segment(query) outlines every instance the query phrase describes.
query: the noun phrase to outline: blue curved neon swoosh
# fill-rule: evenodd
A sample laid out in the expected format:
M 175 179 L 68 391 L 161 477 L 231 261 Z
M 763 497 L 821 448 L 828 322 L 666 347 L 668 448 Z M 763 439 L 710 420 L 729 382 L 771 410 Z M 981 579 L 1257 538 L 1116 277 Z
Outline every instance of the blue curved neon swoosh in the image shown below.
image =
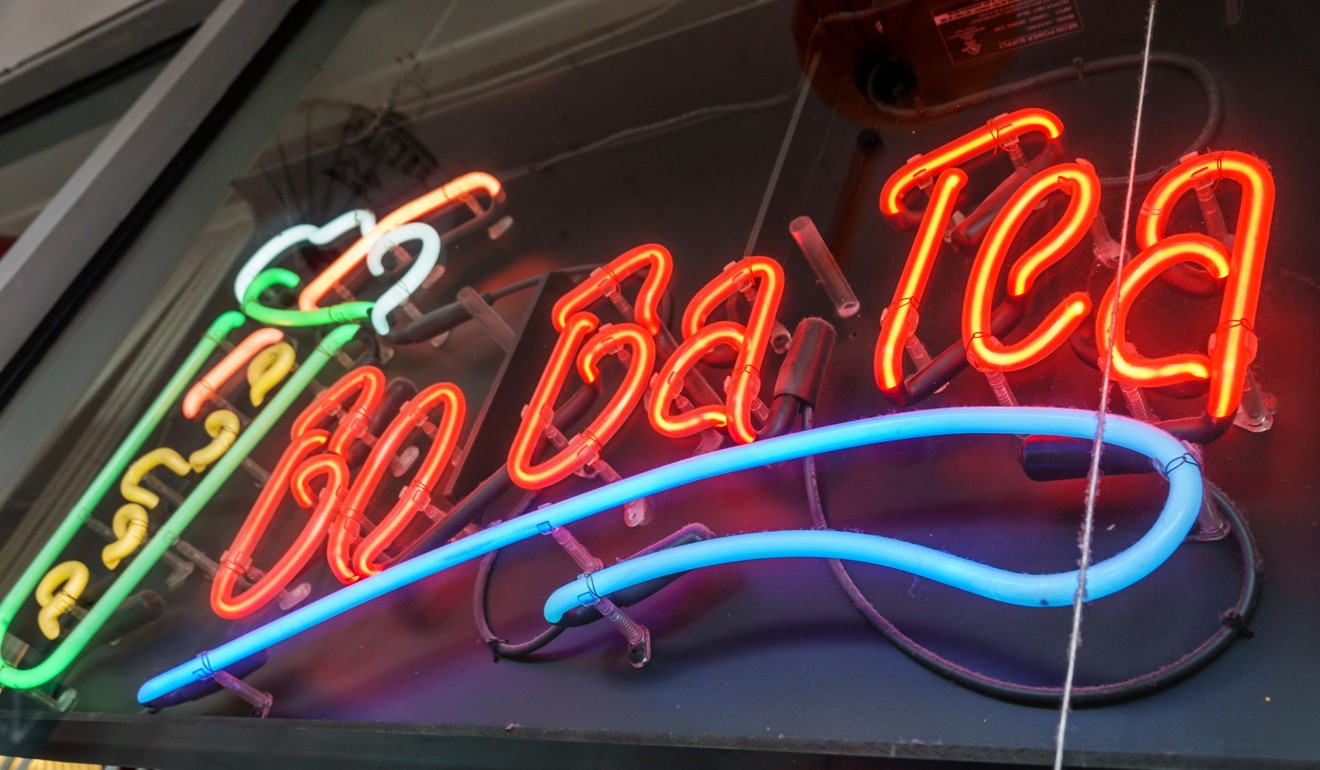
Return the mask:
M 1049 408 L 970 407 L 932 410 L 875 417 L 783 436 L 693 457 L 633 476 L 529 513 L 405 561 L 373 577 L 352 584 L 148 680 L 138 691 L 139 702 L 149 703 L 369 601 L 497 549 L 637 499 L 700 480 L 764 465 L 842 449 L 921 437 L 966 434 L 1038 434 L 1094 438 L 1098 415 L 1090 411 Z M 1129 549 L 1092 567 L 1087 581 L 1093 598 L 1117 591 L 1143 578 L 1171 555 L 1190 529 L 1199 511 L 1202 489 L 1199 466 L 1179 460 L 1187 453 L 1175 437 L 1144 423 L 1113 415 L 1106 417 L 1106 443 L 1131 449 L 1151 458 L 1157 468 L 1167 470 L 1170 488 L 1164 507 L 1151 529 Z M 888 540 L 886 548 L 897 545 L 915 549 L 905 557 L 924 562 L 920 574 L 948 576 L 950 583 L 987 597 L 1024 604 L 1067 603 L 1076 587 L 1075 573 L 1025 576 L 919 546 Z M 598 591 L 608 593 L 601 581 L 609 569 L 592 576 Z M 579 603 L 577 592 L 568 606 Z

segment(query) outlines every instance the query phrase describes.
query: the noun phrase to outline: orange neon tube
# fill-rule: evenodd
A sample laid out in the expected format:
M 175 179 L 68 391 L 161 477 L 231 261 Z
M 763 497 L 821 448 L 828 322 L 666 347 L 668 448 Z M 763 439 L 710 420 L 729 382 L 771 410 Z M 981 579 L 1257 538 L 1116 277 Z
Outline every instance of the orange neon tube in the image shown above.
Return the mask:
M 338 425 L 328 442 L 327 450 L 344 458 L 354 442 L 368 436 L 371 416 L 379 406 L 385 391 L 385 376 L 379 368 L 372 366 L 363 366 L 350 371 L 316 397 L 295 420 L 291 428 L 291 437 L 295 439 L 304 432 L 325 425 L 338 415 Z M 356 393 L 356 400 L 352 406 L 346 408 L 345 404 Z
M 1085 236 L 1099 206 L 1100 184 L 1093 167 L 1087 162 L 1079 160 L 1073 163 L 1057 164 L 1036 174 L 1012 195 L 990 226 L 976 256 L 965 295 L 962 323 L 963 340 L 971 356 L 984 368 L 1001 371 L 1011 371 L 1026 368 L 1046 358 L 1081 324 L 1091 309 L 1091 301 L 1084 292 L 1076 292 L 1063 299 L 1034 331 L 1017 343 L 1005 344 L 996 339 L 991 331 L 991 316 L 995 291 L 1004 261 L 1015 238 L 1038 204 L 1053 193 L 1061 192 L 1069 196 L 1068 206 L 1061 219 L 1042 238 L 1027 249 L 1011 268 L 1008 281 L 1008 297 L 1018 301 L 1028 293 L 1039 275 L 1069 253 Z
M 897 170 L 886 182 L 881 192 L 879 204 L 881 213 L 893 219 L 905 214 L 915 218 L 915 213 L 907 209 L 904 203 L 905 196 L 925 178 L 935 177 L 946 169 L 958 166 L 1032 133 L 1043 134 L 1048 141 L 1061 139 L 1064 128 L 1060 119 L 1051 112 L 1037 108 L 1027 108 L 993 118 L 987 124 L 960 137 L 932 151 L 916 157 Z
M 374 243 L 391 230 L 401 225 L 439 212 L 477 191 L 483 191 L 494 199 L 502 190 L 501 183 L 494 177 L 484 172 L 474 172 L 462 176 L 399 207 L 380 220 L 370 231 L 355 242 L 329 266 L 308 283 L 299 295 L 299 309 L 305 312 L 316 310 L 322 298 L 365 261 Z
M 529 403 L 525 408 L 509 453 L 508 468 L 511 479 L 524 489 L 541 489 L 562 480 L 595 459 L 641 400 L 655 363 L 655 342 L 643 327 L 630 323 L 607 325 L 587 341 L 587 336 L 597 329 L 599 320 L 589 312 L 581 311 L 569 317 Z M 619 388 L 599 414 L 552 457 L 538 463 L 534 459 L 552 415 L 553 409 L 572 367 L 575 354 L 579 376 L 590 385 L 599 381 L 599 362 L 607 355 L 618 355 L 625 347 L 629 353 L 627 370 Z
M 1165 238 L 1140 252 L 1125 269 L 1121 285 L 1110 285 L 1098 310 L 1096 322 L 1096 339 L 1103 342 L 1105 350 L 1112 350 L 1112 370 L 1118 381 L 1141 387 L 1159 387 L 1192 380 L 1207 380 L 1210 376 L 1211 361 L 1207 356 L 1193 353 L 1171 355 L 1158 358 L 1147 358 L 1140 355 L 1126 339 L 1126 323 L 1128 314 L 1142 291 L 1163 271 L 1176 264 L 1187 263 L 1199 265 L 1216 278 L 1222 280 L 1231 273 L 1231 258 L 1227 248 L 1212 238 L 1192 233 Z M 1120 296 L 1121 301 L 1115 314 L 1114 304 Z
M 635 322 L 653 336 L 659 333 L 660 323 L 658 309 L 663 294 L 673 273 L 673 260 L 669 250 L 658 244 L 645 244 L 623 253 L 604 266 L 592 271 L 588 277 L 557 301 L 552 311 L 552 319 L 556 330 L 562 331 L 573 314 L 587 309 L 598 300 L 618 293 L 623 281 L 638 271 L 649 268 L 633 306 Z
M 277 329 L 267 327 L 254 331 L 229 352 L 187 392 L 182 402 L 182 411 L 186 418 L 193 419 L 198 413 L 205 402 L 217 395 L 220 388 L 263 349 L 281 342 L 285 334 Z
M 351 568 L 358 577 L 369 577 L 383 570 L 376 560 L 399 536 L 417 514 L 426 512 L 432 506 L 431 493 L 444 472 L 456 447 L 465 416 L 465 398 L 457 385 L 445 382 L 426 387 L 400 408 L 399 413 L 384 431 L 362 467 L 345 503 L 341 517 L 354 517 L 360 523 L 361 513 L 373 495 L 389 463 L 410 433 L 426 421 L 429 415 L 437 409 L 444 409 L 430 447 L 415 476 L 401 492 L 397 501 L 383 520 L 365 536 L 352 556 Z
M 896 394 L 903 384 L 903 353 L 908 340 L 915 334 L 919 321 L 918 309 L 938 255 L 944 233 L 949 224 L 957 196 L 967 182 L 967 175 L 960 169 L 950 168 L 941 172 L 937 178 L 893 299 L 882 317 L 880 333 L 874 356 L 874 371 L 877 384 L 882 392 L 889 396 Z
M 223 554 L 211 589 L 211 606 L 218 616 L 230 619 L 241 618 L 264 606 L 279 594 L 308 563 L 328 529 L 347 488 L 349 473 L 343 459 L 336 455 L 325 453 L 313 455 L 326 444 L 330 434 L 324 430 L 316 429 L 302 433 L 289 444 L 229 548 Z M 312 509 L 311 498 L 316 500 L 315 508 L 292 545 L 260 579 L 241 595 L 235 593 L 238 583 L 252 566 L 253 555 L 291 487 L 303 490 L 304 495 L 294 495 L 303 509 Z M 319 495 L 313 496 L 309 489 L 310 479 L 323 476 L 326 483 Z
M 1158 180 L 1145 199 L 1137 220 L 1137 242 L 1143 250 L 1163 239 L 1171 212 L 1178 199 L 1208 177 L 1215 182 L 1226 179 L 1239 183 L 1242 191 L 1227 283 L 1219 321 L 1210 350 L 1210 388 L 1206 411 L 1214 419 L 1226 419 L 1236 413 L 1249 366 L 1256 354 L 1256 335 L 1253 331 L 1274 206 L 1275 188 L 1272 176 L 1263 161 L 1245 153 L 1224 151 L 1204 153 L 1186 159 Z
M 682 381 L 696 360 L 690 354 L 695 348 L 709 351 L 728 343 L 731 329 L 741 329 L 742 337 L 727 387 L 723 422 L 736 442 L 749 443 L 755 440 L 756 432 L 751 422 L 751 409 L 760 389 L 760 369 L 782 296 L 784 281 L 782 266 L 768 257 L 752 256 L 731 264 L 719 275 L 699 290 L 685 309 L 682 324 L 685 339 L 682 347 L 690 344 L 684 357 L 672 355 L 660 372 L 660 383 L 671 382 L 665 393 L 676 395 L 671 384 Z M 702 409 L 698 415 L 708 415 L 696 420 L 675 419 L 668 414 L 669 401 L 656 398 L 650 413 L 653 426 L 664 435 L 689 435 L 708 426 L 717 427 L 709 412 Z M 709 316 L 727 299 L 748 286 L 755 286 L 755 295 L 747 325 L 718 326 L 706 323 Z M 699 339 L 706 334 L 714 338 L 704 343 Z

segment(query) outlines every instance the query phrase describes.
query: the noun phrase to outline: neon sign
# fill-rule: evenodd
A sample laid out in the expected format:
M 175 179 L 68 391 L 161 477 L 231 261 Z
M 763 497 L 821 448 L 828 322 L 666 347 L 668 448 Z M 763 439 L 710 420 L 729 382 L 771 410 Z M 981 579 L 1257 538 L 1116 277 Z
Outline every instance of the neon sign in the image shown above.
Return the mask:
M 697 292 L 683 313 L 682 328 L 685 338 L 656 377 L 655 391 L 649 414 L 652 426 L 663 435 L 673 437 L 687 436 L 707 428 L 727 428 L 736 442 L 749 443 L 756 439 L 756 430 L 752 423 L 752 409 L 761 387 L 760 370 L 783 292 L 783 270 L 777 262 L 765 257 L 748 257 L 726 267 L 722 273 Z M 694 408 L 678 415 L 670 414 L 670 405 L 681 390 L 684 379 L 699 360 L 724 345 L 738 353 L 726 386 L 725 404 Z M 751 303 L 750 317 L 745 325 L 733 321 L 707 322 L 714 309 L 736 294 L 746 297 Z
M 418 516 L 442 517 L 431 497 L 457 446 L 466 408 L 463 392 L 449 382 L 426 386 L 403 405 L 378 437 L 370 433 L 386 390 L 385 375 L 374 365 L 355 368 L 315 398 L 294 421 L 284 454 L 220 564 L 210 598 L 218 615 L 239 618 L 266 604 L 306 567 L 323 538 L 331 571 L 347 586 L 148 681 L 138 697 L 148 703 L 361 604 L 493 550 L 640 498 L 706 478 L 813 454 L 922 436 L 1038 433 L 1094 440 L 1098 419 L 1092 412 L 1043 408 L 963 408 L 890 415 L 760 440 L 762 371 L 785 287 L 783 268 L 767 256 L 749 256 L 730 264 L 693 295 L 681 318 L 682 341 L 660 362 L 657 342 L 666 335 L 659 308 L 674 271 L 672 255 L 657 243 L 626 250 L 558 300 L 549 319 L 559 335 L 507 454 L 509 478 L 525 489 L 547 488 L 595 461 L 651 389 L 646 419 L 660 435 L 678 438 L 709 429 L 726 429 L 737 446 L 640 473 L 484 530 L 385 569 L 383 555 Z M 0 606 L 0 627 L 7 627 L 35 588 L 42 630 L 60 634 L 60 617 L 74 608 L 87 583 L 85 564 L 51 564 L 118 478 L 127 504 L 118 509 L 104 563 L 124 573 L 44 661 L 30 670 L 0 663 L 0 686 L 36 687 L 60 673 L 322 369 L 364 324 L 384 335 L 393 312 L 443 267 L 442 238 L 421 220 L 466 204 L 480 218 L 504 200 L 500 182 L 477 172 L 442 186 L 377 220 L 370 211 L 352 210 L 323 225 L 291 227 L 264 244 L 240 270 L 233 289 L 247 318 L 272 327 L 336 326 L 299 366 L 280 328 L 255 330 L 186 391 L 222 339 L 245 323 L 244 314 L 228 313 L 213 325 Z M 1067 198 L 1061 218 L 1008 268 L 1005 305 L 1020 315 L 1038 278 L 1079 246 L 1098 211 L 1101 185 L 1086 161 L 1062 162 L 1064 124 L 1050 112 L 1031 108 L 1006 115 L 902 166 L 884 185 L 880 213 L 901 227 L 917 227 L 913 246 L 881 325 L 873 369 L 881 393 L 900 405 L 925 396 L 909 389 L 901 358 L 914 340 L 926 288 L 969 176 L 963 167 L 1002 149 L 1018 169 L 972 216 L 987 227 L 979 242 L 963 299 L 959 345 L 978 369 L 1012 372 L 1040 364 L 1085 322 L 1092 309 L 1086 293 L 1070 293 L 1027 335 L 1007 343 L 993 303 L 1018 233 L 1044 200 Z M 1207 415 L 1220 420 L 1233 414 L 1255 349 L 1254 321 L 1273 202 L 1273 183 L 1263 162 L 1241 153 L 1219 152 L 1187 158 L 1150 190 L 1138 221 L 1139 254 L 1119 285 L 1109 287 L 1096 320 L 1097 338 L 1109 344 L 1119 380 L 1140 387 L 1208 380 Z M 722 538 L 658 553 L 596 572 L 551 594 L 545 616 L 554 623 L 575 606 L 595 604 L 607 593 L 674 572 L 745 559 L 797 557 L 854 559 L 901 569 L 995 600 L 1030 606 L 1067 605 L 1078 582 L 1075 572 L 1029 576 L 883 537 L 853 533 L 785 531 Z M 1201 473 L 1177 439 L 1152 425 L 1112 416 L 1103 440 L 1142 453 L 1169 479 L 1168 498 L 1152 529 L 1127 550 L 1090 568 L 1090 599 L 1113 593 L 1143 578 L 1172 554 L 1200 511 Z M 1126 340 L 1126 318 L 1134 300 L 1152 280 L 1187 262 L 1226 284 L 1220 322 L 1206 354 L 1143 358 Z M 1243 200 L 1232 250 L 1201 234 L 1166 235 L 1169 211 L 1180 196 L 1223 178 L 1242 185 Z M 539 459 L 557 400 L 570 375 L 599 388 L 602 362 L 611 355 L 627 365 L 621 383 L 598 415 L 547 458 Z M 429 433 L 430 447 L 399 498 L 364 536 L 363 527 L 387 467 L 415 429 Z M 163 447 L 133 460 L 165 413 L 182 395 L 184 415 L 193 420 L 212 402 L 203 425 L 212 442 L 188 457 Z M 289 494 L 311 516 L 283 557 L 254 580 L 252 554 Z M 160 499 L 141 483 L 154 467 L 205 475 L 154 537 L 147 539 L 148 516 Z M 344 286 L 363 265 L 373 277 L 385 274 L 384 255 L 410 240 L 421 246 L 402 276 L 375 301 L 355 300 Z M 326 245 L 355 232 L 360 236 L 327 269 L 309 281 L 273 262 L 302 243 Z M 733 354 L 722 402 L 686 408 L 679 399 L 696 365 Z M 219 393 L 245 365 L 253 407 L 284 382 L 243 430 Z M 266 305 L 262 295 L 275 288 L 300 289 L 297 309 Z M 605 325 L 591 308 L 608 298 L 628 320 Z M 622 297 L 623 283 L 642 277 L 632 303 Z M 920 190 L 930 197 L 923 213 L 908 207 Z M 340 288 L 345 301 L 325 307 L 322 300 Z M 1022 141 L 1045 143 L 1029 160 Z M 730 318 L 713 321 L 720 306 L 730 307 Z M 355 470 L 354 448 L 367 453 Z
M 1205 416 L 1219 424 L 1235 415 L 1257 343 L 1253 329 L 1274 198 L 1274 184 L 1267 167 L 1258 158 L 1232 151 L 1190 155 L 1156 182 L 1140 208 L 1136 237 L 1141 250 L 1122 286 L 1110 286 L 1096 321 L 1097 339 L 1114 351 L 1115 376 L 1123 385 L 1156 387 L 1195 380 L 1211 381 Z M 1074 292 L 1052 309 L 1036 330 L 1010 345 L 1000 341 L 993 328 L 992 306 L 1003 262 L 1020 228 L 1047 197 L 1060 192 L 1069 198 L 1063 217 L 1013 264 L 1007 280 L 1007 305 L 1021 306 L 1038 275 L 1078 246 L 1099 210 L 1100 184 L 1090 163 L 1082 160 L 1053 164 L 1034 173 L 1003 202 L 980 243 L 963 300 L 961 341 L 971 362 L 984 372 L 1016 371 L 1042 362 L 1079 328 L 1092 309 L 1088 294 Z M 1031 109 L 1004 115 L 930 153 L 913 158 L 888 179 L 880 195 L 879 211 L 900 226 L 920 225 L 895 295 L 883 316 L 873 369 L 878 388 L 893 402 L 902 406 L 928 393 L 913 394 L 903 376 L 902 355 L 915 337 L 921 301 L 957 198 L 968 182 L 959 166 L 1000 148 L 1009 154 L 1021 172 L 1062 153 L 1063 124 L 1049 112 Z M 1126 316 L 1135 300 L 1156 275 L 1185 264 L 1199 265 L 1217 280 L 1227 280 L 1219 324 L 1211 338 L 1210 355 L 1184 354 L 1153 360 L 1141 357 L 1125 339 Z M 1209 236 L 1195 234 L 1165 238 L 1172 207 L 1186 192 L 1201 192 L 1222 179 L 1242 186 L 1242 200 L 1231 254 Z M 1046 138 L 1046 147 L 1034 161 L 1025 161 L 1019 139 L 1035 132 Z M 921 217 L 906 206 L 905 198 L 919 187 L 929 190 L 929 203 Z M 1116 324 L 1109 328 L 1115 302 L 1120 302 Z
M 927 436 L 966 434 L 1014 434 L 1038 432 L 1093 440 L 1097 429 L 1097 415 L 1089 411 L 1049 408 L 974 407 L 930 410 L 864 419 L 737 446 L 656 468 L 534 511 L 447 544 L 299 608 L 272 623 L 228 641 L 147 681 L 138 691 L 138 700 L 145 705 L 374 599 L 505 546 L 543 534 L 643 496 L 741 470 L 832 451 Z M 783 537 L 751 543 L 733 538 L 715 539 L 713 549 L 674 548 L 678 559 L 647 559 L 641 569 L 670 571 L 675 564 L 697 566 L 747 558 L 770 558 L 778 548 L 783 556 L 851 557 L 909 571 L 992 599 L 1028 606 L 1056 606 L 1069 603 L 1076 588 L 1076 571 L 1044 575 L 1015 573 L 926 547 L 878 536 L 784 543 L 788 533 L 766 533 Z M 1186 448 L 1162 430 L 1126 417 L 1110 415 L 1104 433 L 1106 441 L 1150 457 L 1169 481 L 1169 492 L 1159 517 L 1145 535 L 1122 553 L 1092 566 L 1088 573 L 1089 596 L 1096 599 L 1126 587 L 1145 576 L 1173 553 L 1194 523 L 1200 507 L 1203 482 L 1198 464 L 1186 462 Z M 554 621 L 569 607 L 599 601 L 602 590 L 578 581 L 552 595 L 545 616 Z M 635 583 L 640 571 L 612 568 L 611 586 Z

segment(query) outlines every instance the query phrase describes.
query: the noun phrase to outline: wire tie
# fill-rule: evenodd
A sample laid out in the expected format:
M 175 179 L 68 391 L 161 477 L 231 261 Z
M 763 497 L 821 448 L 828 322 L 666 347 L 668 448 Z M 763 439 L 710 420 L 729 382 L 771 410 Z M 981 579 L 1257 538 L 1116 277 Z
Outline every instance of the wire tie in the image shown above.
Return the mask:
M 209 659 L 209 651 L 204 650 L 198 654 L 197 659 L 199 666 L 197 673 L 201 674 L 203 679 L 212 679 L 215 675 L 215 671 Z
M 1253 638 L 1255 634 L 1249 627 L 1246 621 L 1237 609 L 1231 609 L 1221 614 L 1221 622 L 1225 625 L 1237 631 L 1238 635 L 1243 638 L 1249 639 Z
M 594 576 L 592 572 L 586 572 L 582 576 L 586 584 L 587 591 L 578 597 L 580 604 L 584 606 L 589 606 L 597 604 L 603 598 L 597 591 L 594 584 Z
M 1191 465 L 1200 470 L 1202 466 L 1198 459 L 1188 452 L 1172 460 L 1160 470 L 1161 475 L 1166 479 L 1175 470 L 1184 465 Z

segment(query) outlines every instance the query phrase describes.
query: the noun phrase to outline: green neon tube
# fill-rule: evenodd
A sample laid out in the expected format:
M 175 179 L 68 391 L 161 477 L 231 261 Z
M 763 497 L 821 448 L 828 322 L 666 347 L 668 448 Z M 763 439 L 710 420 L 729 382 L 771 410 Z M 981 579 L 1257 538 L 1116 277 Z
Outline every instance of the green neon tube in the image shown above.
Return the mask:
M 260 323 L 273 326 L 293 327 L 316 326 L 340 323 L 352 323 L 369 318 L 374 302 L 358 301 L 347 302 L 313 311 L 273 308 L 261 304 L 259 300 L 260 294 L 272 286 L 278 285 L 293 289 L 300 285 L 300 278 L 293 272 L 280 268 L 272 268 L 259 273 L 251 282 L 245 292 L 242 306 L 245 313 Z
M 327 335 L 222 458 L 215 463 L 193 491 L 75 627 L 44 661 L 30 669 L 20 669 L 0 660 L 0 687 L 27 689 L 39 687 L 64 671 L 162 556 L 330 359 L 359 330 L 356 324 L 337 327 Z M 134 457 L 225 335 L 244 322 L 243 314 L 230 311 L 216 321 L 91 484 L 0 606 L 0 632 L 6 630 L 41 578 Z
M 142 446 L 193 379 L 218 345 L 229 333 L 243 324 L 245 319 L 241 313 L 230 311 L 218 317 L 88 487 L 44 546 L 0 604 L 0 633 L 7 631 L 20 608 L 28 601 L 37 585 L 106 494 L 115 487 L 130 462 L 136 458 Z M 0 685 L 11 686 L 5 676 L 7 664 L 0 660 Z

